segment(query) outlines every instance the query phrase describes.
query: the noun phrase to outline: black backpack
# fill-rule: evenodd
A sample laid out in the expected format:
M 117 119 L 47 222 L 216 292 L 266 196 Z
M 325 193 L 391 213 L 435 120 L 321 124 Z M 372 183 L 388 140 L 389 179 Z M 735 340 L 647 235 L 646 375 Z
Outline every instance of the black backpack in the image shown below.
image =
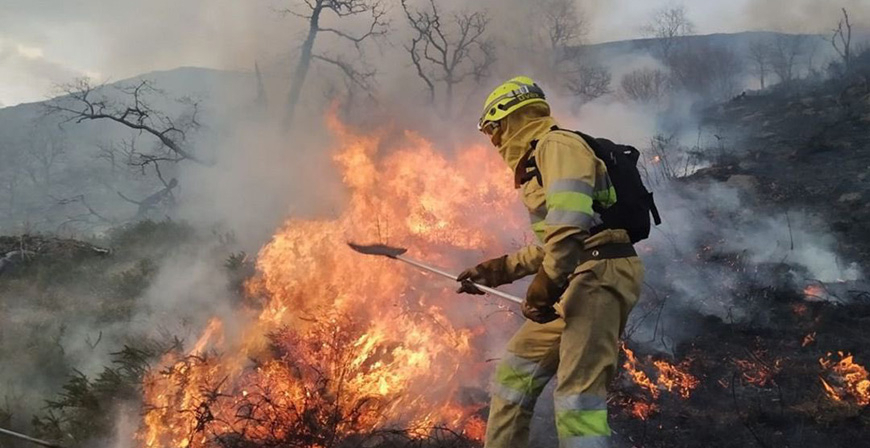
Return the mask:
M 619 144 L 607 139 L 595 138 L 581 132 L 564 130 L 554 127 L 550 131 L 560 130 L 573 133 L 583 139 L 593 150 L 596 156 L 604 162 L 611 181 L 616 191 L 617 203 L 606 209 L 601 209 L 595 204 L 593 208 L 600 216 L 604 223 L 591 229 L 593 234 L 605 229 L 625 229 L 633 244 L 649 237 L 651 226 L 650 215 L 656 226 L 662 223 L 661 219 L 653 198 L 653 194 L 646 189 L 637 168 L 640 152 L 632 146 Z M 535 164 L 534 158 L 524 158 L 526 171 L 522 176 L 522 184 L 535 177 L 541 183 L 540 175 Z M 532 147 L 536 145 L 538 141 L 532 141 Z

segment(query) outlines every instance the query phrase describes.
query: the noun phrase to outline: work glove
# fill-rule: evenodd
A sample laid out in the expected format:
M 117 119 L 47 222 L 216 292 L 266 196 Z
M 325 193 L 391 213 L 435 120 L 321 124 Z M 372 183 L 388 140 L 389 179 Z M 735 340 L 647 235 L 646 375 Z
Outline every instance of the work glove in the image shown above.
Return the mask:
M 548 323 L 555 320 L 559 317 L 555 310 L 554 306 L 559 300 L 565 289 L 552 280 L 542 267 L 535 276 L 527 291 L 526 298 L 522 306 L 523 315 L 530 320 L 542 324 Z
M 507 255 L 482 262 L 474 267 L 467 269 L 460 273 L 457 279 L 461 284 L 457 291 L 459 293 L 465 293 L 477 295 L 482 295 L 485 293 L 478 288 L 472 283 L 479 284 L 490 287 L 495 287 L 512 282 L 514 280 L 509 278 L 507 270 Z

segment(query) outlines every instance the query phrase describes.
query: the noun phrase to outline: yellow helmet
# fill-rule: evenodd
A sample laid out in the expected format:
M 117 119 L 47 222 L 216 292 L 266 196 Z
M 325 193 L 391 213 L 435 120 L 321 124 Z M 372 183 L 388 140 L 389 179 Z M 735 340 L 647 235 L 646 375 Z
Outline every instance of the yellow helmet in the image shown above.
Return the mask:
M 546 98 L 543 90 L 530 78 L 523 75 L 513 78 L 494 89 L 487 99 L 480 119 L 478 125 L 478 129 L 482 130 L 487 123 L 501 120 L 520 108 L 527 105 L 540 102 L 546 103 Z

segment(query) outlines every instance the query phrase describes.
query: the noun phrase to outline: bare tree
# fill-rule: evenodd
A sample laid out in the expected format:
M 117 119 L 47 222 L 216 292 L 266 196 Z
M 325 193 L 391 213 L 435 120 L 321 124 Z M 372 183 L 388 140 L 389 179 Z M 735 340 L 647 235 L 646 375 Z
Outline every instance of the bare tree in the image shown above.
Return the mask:
M 732 96 L 739 87 L 740 76 L 744 68 L 744 61 L 734 52 L 728 48 L 699 42 L 695 42 L 678 49 L 672 53 L 669 64 L 672 81 L 675 87 L 679 87 L 688 92 L 710 99 L 719 100 Z
M 612 92 L 611 87 L 612 76 L 610 72 L 606 67 L 589 62 L 581 63 L 575 68 L 567 71 L 564 74 L 567 80 L 565 85 L 566 89 L 574 95 L 580 104 L 588 102 Z
M 146 218 L 151 211 L 156 209 L 161 206 L 165 206 L 170 207 L 174 206 L 176 200 L 173 191 L 178 185 L 177 179 L 174 178 L 167 182 L 161 176 L 161 180 L 164 184 L 163 188 L 141 200 L 135 200 L 128 197 L 119 191 L 116 193 L 124 200 L 138 206 L 137 213 L 134 219 L 140 220 Z
M 620 94 L 628 100 L 644 104 L 656 103 L 662 100 L 667 94 L 670 88 L 670 83 L 669 76 L 661 70 L 649 68 L 644 68 L 633 71 L 625 75 L 620 82 Z
M 771 48 L 771 66 L 772 70 L 778 77 L 782 83 L 786 84 L 790 83 L 799 76 L 801 60 L 807 53 L 807 36 L 803 35 L 789 35 L 781 34 L 776 37 L 773 42 Z
M 767 40 L 759 39 L 750 43 L 748 54 L 754 72 L 759 78 L 761 90 L 766 88 L 766 76 L 771 70 L 771 61 L 772 49 L 770 44 Z
M 694 34 L 695 30 L 693 22 L 688 18 L 686 9 L 683 5 L 664 7 L 656 11 L 651 19 L 641 30 L 648 36 L 656 39 L 656 45 L 662 59 L 668 62 L 680 38 Z
M 107 121 L 116 123 L 139 133 L 153 136 L 156 144 L 151 151 L 136 153 L 138 166 L 156 165 L 162 162 L 178 162 L 186 160 L 202 164 L 209 164 L 188 148 L 190 134 L 201 126 L 198 120 L 199 103 L 189 98 L 178 100 L 187 109 L 177 117 L 173 118 L 152 107 L 151 103 L 155 95 L 163 95 L 162 91 L 156 89 L 150 81 L 143 80 L 133 85 L 115 88 L 126 99 L 120 103 L 110 98 L 106 93 L 108 88 L 104 86 L 96 88 L 86 79 L 81 79 L 72 84 L 60 87 L 64 95 L 49 101 L 45 106 L 47 114 L 58 114 L 64 118 L 64 122 Z
M 52 172 L 58 159 L 66 153 L 67 145 L 66 139 L 58 132 L 47 129 L 39 126 L 35 126 L 28 135 L 26 144 L 27 152 L 26 156 L 28 161 L 24 167 L 34 185 L 40 185 L 47 189 L 51 187 L 52 183 Z
M 352 64 L 338 56 L 315 53 L 315 44 L 318 36 L 323 33 L 332 35 L 350 43 L 361 53 L 363 43 L 370 39 L 385 35 L 388 27 L 386 11 L 378 0 L 300 0 L 293 0 L 297 5 L 281 12 L 308 20 L 308 30 L 300 48 L 300 55 L 295 67 L 291 81 L 286 122 L 291 125 L 298 105 L 306 78 L 314 61 L 321 61 L 338 67 L 347 76 L 355 76 L 359 71 L 346 69 Z M 370 16 L 366 30 L 355 34 L 351 32 L 321 25 L 328 14 L 338 20 L 367 15 Z
M 542 24 L 541 28 L 545 31 L 546 45 L 550 53 L 550 65 L 555 69 L 562 63 L 570 58 L 569 53 L 572 47 L 580 46 L 584 37 L 588 33 L 588 28 L 585 16 L 579 11 L 575 0 L 546 0 L 534 5 L 534 10 L 539 12 Z
M 470 77 L 478 82 L 488 75 L 489 68 L 495 61 L 495 50 L 493 42 L 487 35 L 489 17 L 483 11 L 464 11 L 451 14 L 447 18 L 443 17 L 434 0 L 429 0 L 427 8 L 419 10 L 412 9 L 406 0 L 401 1 L 406 16 L 415 33 L 406 49 L 419 76 L 426 85 L 430 102 L 434 103 L 438 84 L 444 84 L 444 108 L 447 113 L 452 112 L 455 87 Z
M 837 29 L 835 29 L 831 38 L 831 43 L 836 52 L 840 55 L 843 65 L 844 73 L 849 73 L 851 68 L 852 58 L 852 25 L 847 10 L 842 7 L 843 18 L 839 21 Z
M 186 161 L 206 165 L 211 164 L 192 150 L 192 134 L 201 126 L 198 120 L 199 103 L 189 98 L 178 100 L 184 109 L 177 117 L 171 117 L 152 106 L 165 94 L 154 87 L 150 81 L 144 80 L 132 85 L 110 88 L 105 86 L 93 87 L 88 80 L 83 79 L 61 88 L 65 94 L 46 103 L 46 115 L 58 115 L 62 117 L 61 124 L 70 122 L 103 121 L 116 123 L 136 132 L 132 137 L 117 144 L 102 144 L 96 158 L 106 160 L 114 167 L 120 162 L 145 174 L 146 170 L 151 169 L 164 188 L 141 201 L 130 200 L 118 192 L 121 197 L 142 207 L 143 202 L 149 210 L 156 202 L 148 199 L 159 196 L 160 202 L 172 198 L 172 191 L 178 183 L 177 179 L 164 176 L 164 164 L 174 167 L 179 162 Z M 149 137 L 153 144 L 147 149 L 142 149 L 138 139 L 143 136 Z M 121 99 L 112 99 L 119 94 Z
M 585 16 L 578 8 L 576 0 L 543 0 L 532 5 L 532 12 L 537 15 L 536 29 L 544 31 L 536 33 L 531 41 L 535 46 L 525 50 L 545 57 L 550 70 L 546 74 L 551 84 L 558 85 L 574 96 L 575 105 L 581 105 L 611 92 L 611 74 L 608 68 L 596 62 L 595 58 L 583 45 L 583 38 L 588 32 L 588 24 Z

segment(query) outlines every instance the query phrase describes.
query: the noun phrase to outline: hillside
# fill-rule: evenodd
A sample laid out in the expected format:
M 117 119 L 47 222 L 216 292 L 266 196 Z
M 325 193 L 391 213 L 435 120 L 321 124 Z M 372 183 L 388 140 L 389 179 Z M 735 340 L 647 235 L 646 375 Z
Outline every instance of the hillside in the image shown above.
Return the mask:
M 488 297 L 477 300 L 454 294 L 452 284 L 384 260 L 369 260 L 347 251 L 346 240 L 359 236 L 407 244 L 413 256 L 453 269 L 493 251 L 506 251 L 524 242 L 527 218 L 508 183 L 500 184 L 503 166 L 491 148 L 480 145 L 456 148 L 402 129 L 355 127 L 352 120 L 329 122 L 333 144 L 313 147 L 336 164 L 346 186 L 347 206 L 309 217 L 295 209 L 274 211 L 286 221 L 254 256 L 245 254 L 233 232 L 176 221 L 171 200 L 147 211 L 122 197 L 144 198 L 184 173 L 170 168 L 156 175 L 108 156 L 105 148 L 139 136 L 109 122 L 63 123 L 43 118 L 44 103 L 0 108 L 0 238 L 0 360 L 0 393 L 0 425 L 74 448 L 113 446 L 150 436 L 148 444 L 235 448 L 261 447 L 480 448 L 488 400 L 486 385 L 508 334 L 524 320 L 516 309 Z M 646 266 L 645 288 L 626 329 L 619 373 L 609 400 L 616 448 L 853 447 L 870 436 L 870 332 L 870 288 L 865 275 L 870 265 L 870 51 L 866 51 L 848 77 L 797 79 L 725 101 L 675 99 L 664 106 L 634 103 L 614 95 L 615 108 L 653 117 L 649 146 L 642 147 L 642 177 L 654 191 L 665 222 L 637 246 Z M 204 100 L 203 130 L 190 136 L 203 149 L 225 137 L 241 161 L 260 139 L 233 140 L 217 125 L 225 114 L 246 115 L 257 95 L 257 79 L 249 74 L 184 67 L 119 81 L 98 90 L 114 99 L 118 88 L 149 79 L 160 89 L 153 103 L 171 115 L 184 113 L 188 105 L 172 99 L 195 96 Z M 650 62 L 648 39 L 592 46 L 604 60 Z M 556 447 L 552 397 L 548 390 L 538 404 L 532 446 Z M 266 171 L 288 177 L 292 163 L 325 178 L 319 166 L 300 164 L 296 153 L 232 173 L 244 183 Z M 777 37 L 774 32 L 685 38 L 742 52 L 756 39 Z M 293 192 L 275 187 L 269 193 L 316 202 L 322 184 L 313 183 Z M 197 207 L 222 207 L 232 187 Z M 240 201 L 258 202 L 264 198 L 242 192 Z M 242 222 L 268 221 L 254 212 Z

